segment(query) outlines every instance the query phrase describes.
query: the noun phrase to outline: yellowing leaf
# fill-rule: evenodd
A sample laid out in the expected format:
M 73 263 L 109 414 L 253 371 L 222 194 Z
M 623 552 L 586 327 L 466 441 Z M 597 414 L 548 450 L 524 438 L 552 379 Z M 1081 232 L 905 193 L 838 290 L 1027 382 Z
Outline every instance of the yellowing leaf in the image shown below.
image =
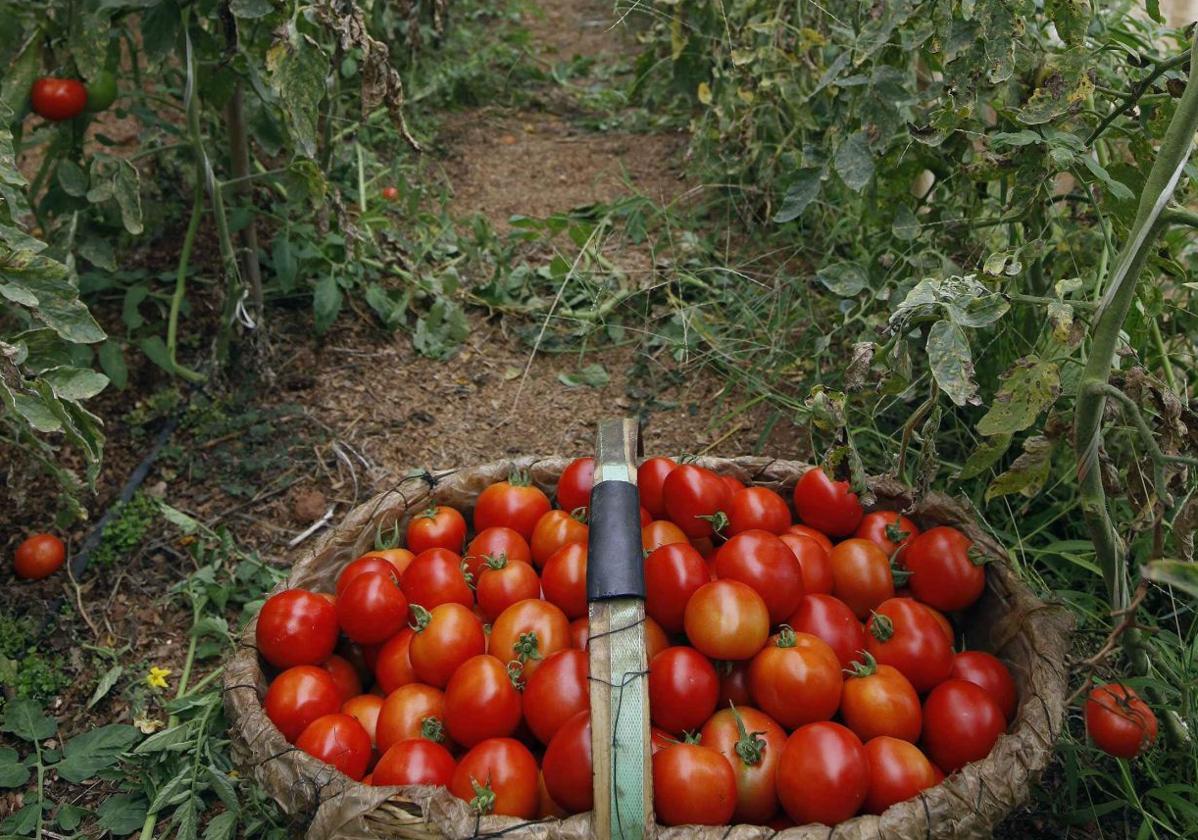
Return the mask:
M 701 82 L 698 86 L 697 91 L 697 96 L 700 102 L 705 105 L 710 105 L 712 101 L 712 93 L 709 85 L 705 82 Z

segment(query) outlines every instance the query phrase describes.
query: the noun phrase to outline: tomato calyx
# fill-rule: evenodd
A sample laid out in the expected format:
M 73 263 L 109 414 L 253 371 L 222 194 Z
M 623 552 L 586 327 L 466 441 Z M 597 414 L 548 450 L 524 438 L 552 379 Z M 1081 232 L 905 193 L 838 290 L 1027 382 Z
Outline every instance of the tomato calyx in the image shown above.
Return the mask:
M 890 617 L 876 612 L 872 614 L 872 618 L 869 624 L 869 632 L 880 642 L 887 642 L 894 634 L 894 623 Z
M 513 646 L 513 651 L 517 654 L 517 658 L 521 664 L 531 659 L 538 660 L 542 658 L 539 652 L 539 639 L 534 631 L 524 633 L 520 634 L 517 641 Z
M 890 567 L 892 578 L 896 587 L 901 587 L 907 584 L 914 573 L 892 562 Z
M 679 739 L 675 740 L 677 744 L 688 744 L 697 745 L 701 743 L 700 733 L 696 731 L 684 731 Z
M 906 530 L 901 526 L 900 522 L 896 519 L 885 526 L 884 533 L 887 539 L 891 542 L 896 544 L 900 543 L 910 536 L 910 532 Z
M 992 558 L 988 556 L 980 549 L 975 545 L 970 545 L 966 553 L 969 560 L 975 566 L 984 566 L 991 562 Z
M 469 808 L 475 813 L 482 815 L 487 815 L 492 812 L 495 804 L 495 794 L 490 785 L 490 779 L 486 785 L 480 785 L 476 778 L 472 776 L 470 780 L 475 795 L 468 804 Z
M 755 766 L 760 764 L 764 757 L 764 752 L 767 742 L 761 736 L 765 730 L 748 732 L 741 717 L 734 704 L 730 701 L 730 706 L 737 726 L 738 738 L 734 748 L 738 756 L 745 765 Z
M 440 744 L 446 742 L 446 737 L 444 729 L 444 725 L 440 718 L 433 716 L 425 717 L 421 722 L 421 737 L 433 742 Z
M 528 470 L 515 469 L 510 472 L 507 480 L 512 486 L 521 487 L 530 486 L 532 482 Z
M 789 624 L 782 624 L 779 628 L 775 645 L 780 648 L 792 648 L 796 646 L 797 642 L 797 634 Z
M 409 626 L 417 633 L 422 632 L 427 626 L 431 620 L 431 612 L 419 604 L 411 604 L 410 608 L 413 619 Z
M 703 515 L 704 514 L 696 515 L 696 518 L 708 521 L 711 525 L 713 532 L 722 536 L 724 530 L 729 526 L 729 520 L 725 512 L 719 510 L 713 514 Z
M 417 519 L 435 519 L 438 514 L 438 507 L 435 505 L 430 505 L 429 507 L 417 514 L 414 518 Z
M 570 511 L 571 518 L 582 524 L 588 524 L 589 511 L 587 506 L 580 506 Z
M 383 531 L 381 521 L 376 528 L 376 534 L 374 545 L 376 551 L 383 551 L 393 549 L 399 546 L 402 536 L 398 520 L 393 523 L 392 527 L 385 532 Z
M 460 564 L 460 569 L 467 584 L 471 589 L 475 588 L 475 575 L 469 570 L 469 565 L 465 559 L 463 559 Z
M 488 554 L 483 556 L 482 560 L 482 564 L 493 570 L 501 570 L 509 564 L 508 558 L 506 552 L 502 552 L 498 555 Z
M 849 667 L 842 669 L 847 676 L 851 678 L 862 678 L 871 676 L 877 673 L 877 664 L 876 659 L 867 651 L 863 650 L 858 652 L 865 659 L 864 663 L 858 660 L 853 661 Z
M 518 691 L 522 692 L 525 687 L 525 681 L 523 678 L 523 663 L 518 660 L 510 660 L 506 666 L 507 675 L 514 688 Z

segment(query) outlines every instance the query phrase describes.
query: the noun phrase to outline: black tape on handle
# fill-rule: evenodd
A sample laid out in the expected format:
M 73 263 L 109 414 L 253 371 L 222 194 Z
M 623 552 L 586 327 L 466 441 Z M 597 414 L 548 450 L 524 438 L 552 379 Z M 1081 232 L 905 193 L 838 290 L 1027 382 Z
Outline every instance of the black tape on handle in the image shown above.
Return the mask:
M 587 593 L 590 601 L 627 597 L 645 598 L 645 591 L 638 491 L 635 485 L 625 481 L 607 480 L 593 486 L 590 501 L 590 518 L 587 565 Z

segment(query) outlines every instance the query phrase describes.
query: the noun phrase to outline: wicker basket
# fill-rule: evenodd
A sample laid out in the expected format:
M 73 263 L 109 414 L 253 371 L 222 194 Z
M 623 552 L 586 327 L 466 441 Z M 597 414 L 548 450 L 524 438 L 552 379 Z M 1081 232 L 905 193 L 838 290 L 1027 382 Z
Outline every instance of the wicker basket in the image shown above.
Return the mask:
M 1031 786 L 1048 763 L 1065 713 L 1067 652 L 1072 624 L 1068 611 L 1041 602 L 1008 566 L 1006 552 L 978 527 L 964 508 L 937 493 L 914 501 L 908 488 L 889 479 L 873 481 L 879 509 L 904 510 L 923 528 L 946 523 L 962 530 L 995 561 L 988 566 L 986 594 L 958 622 L 971 647 L 995 652 L 1009 664 L 1019 689 L 1020 705 L 1014 720 L 988 757 L 967 766 L 941 784 L 877 816 L 860 816 L 838 826 L 834 835 L 841 840 L 989 837 L 994 826 L 1027 799 Z M 495 836 L 579 840 L 592 836 L 590 814 L 530 823 L 506 817 L 477 817 L 445 790 L 424 787 L 378 788 L 357 784 L 288 744 L 261 708 L 267 682 L 254 646 L 255 622 L 250 622 L 225 673 L 225 699 L 236 760 L 288 812 L 310 821 L 308 838 L 414 838 Z M 330 591 L 342 565 L 372 548 L 377 530 L 405 524 L 409 512 L 425 509 L 431 501 L 470 511 L 478 494 L 489 484 L 505 479 L 513 469 L 528 470 L 535 484 L 551 493 L 569 458 L 542 459 L 521 458 L 408 479 L 350 512 L 293 571 L 281 588 L 298 587 Z M 704 458 L 697 463 L 749 483 L 775 488 L 786 497 L 808 465 L 796 462 L 747 457 L 731 459 Z M 660 838 L 779 838 L 783 840 L 826 840 L 826 826 L 804 826 L 779 833 L 759 826 L 712 827 L 649 827 Z

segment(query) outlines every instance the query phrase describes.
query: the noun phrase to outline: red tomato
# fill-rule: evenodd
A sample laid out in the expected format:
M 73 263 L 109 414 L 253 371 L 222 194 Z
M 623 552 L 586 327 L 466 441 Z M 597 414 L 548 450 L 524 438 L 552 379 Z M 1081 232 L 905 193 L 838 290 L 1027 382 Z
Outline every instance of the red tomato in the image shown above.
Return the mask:
M 650 741 L 651 749 L 651 754 L 655 754 L 662 750 L 680 743 L 673 735 L 655 726 L 650 726 L 651 737 Z
M 551 798 L 545 785 L 543 770 L 538 776 L 538 786 L 539 802 L 537 816 L 538 819 L 563 819 L 569 814 Z
M 521 720 L 521 696 L 513 680 L 518 672 L 513 673 L 496 657 L 483 654 L 468 659 L 453 673 L 445 692 L 445 726 L 452 741 L 468 748 L 488 738 L 506 737 L 514 733 Z
M 644 622 L 645 648 L 647 656 L 646 661 L 651 661 L 654 656 L 671 646 L 669 638 L 663 629 L 653 618 L 646 616 Z
M 591 492 L 594 481 L 595 460 L 589 456 L 573 460 L 563 471 L 559 479 L 556 494 L 560 508 L 569 512 L 589 507 Z
M 465 541 L 467 527 L 465 520 L 457 510 L 451 507 L 440 505 L 431 507 L 415 515 L 409 522 L 406 535 L 407 548 L 417 555 L 431 548 L 442 548 L 455 553 L 461 552 Z
M 787 529 L 787 533 L 808 537 L 816 541 L 829 555 L 834 547 L 832 541 L 826 534 L 819 530 L 804 524 L 794 524 Z
M 924 604 L 925 610 L 936 620 L 951 648 L 955 645 L 956 641 L 953 626 L 949 619 L 943 613 L 928 605 Z
M 879 605 L 867 624 L 867 651 L 880 663 L 893 666 L 907 678 L 918 693 L 924 694 L 946 679 L 952 671 L 953 653 L 936 621 L 920 603 L 908 598 L 891 598 Z
M 512 561 L 502 555 L 487 560 L 482 566 L 476 579 L 476 595 L 479 608 L 487 621 L 492 622 L 508 607 L 521 600 L 539 598 L 541 591 L 541 582 L 534 568 L 528 562 Z
M 395 570 L 395 566 L 388 559 L 369 553 L 350 562 L 343 568 L 338 576 L 335 587 L 337 596 L 341 595 L 345 589 L 354 579 L 363 574 L 370 573 L 382 574 L 392 577 L 397 583 L 400 579 L 400 575 Z
M 336 616 L 343 632 L 353 641 L 363 644 L 371 644 L 383 642 L 403 629 L 409 614 L 408 600 L 390 574 L 366 573 L 355 577 L 338 597 L 336 607 Z
M 455 770 L 449 788 L 452 794 L 467 802 L 473 812 L 482 815 L 493 814 L 532 819 L 536 814 L 539 802 L 538 789 L 538 770 L 536 761 L 527 748 L 518 741 L 510 738 L 492 738 L 479 743 L 462 757 Z
M 797 610 L 786 622 L 796 631 L 813 635 L 825 641 L 835 652 L 843 668 L 848 668 L 855 662 L 864 662 L 863 653 L 867 646 L 865 628 L 848 607 L 840 600 L 830 595 L 821 594 L 808 595 L 802 599 Z
M 588 648 L 589 632 L 589 619 L 585 617 L 571 622 L 569 626 L 569 647 L 584 651 Z
M 874 543 L 860 539 L 848 539 L 836 545 L 830 556 L 833 579 L 833 594 L 848 605 L 859 619 L 863 619 L 882 602 L 894 596 L 894 584 L 888 557 Z
M 38 580 L 46 578 L 61 567 L 65 559 L 65 546 L 59 538 L 50 534 L 36 534 L 24 540 L 18 547 L 14 556 L 14 572 L 18 578 L 29 580 Z
M 580 712 L 589 709 L 588 657 L 582 650 L 566 649 L 550 655 L 533 675 L 527 679 L 523 692 L 522 704 L 524 718 L 533 734 L 543 744 L 548 744 L 560 727 L 568 720 Z
M 51 77 L 41 77 L 34 82 L 30 94 L 32 107 L 35 113 L 50 121 L 62 121 L 71 119 L 83 112 L 87 102 L 87 92 L 85 86 L 77 80 Z
M 809 469 L 799 480 L 794 488 L 794 507 L 801 521 L 832 537 L 843 537 L 853 533 L 862 519 L 864 512 L 856 494 L 852 492 L 850 483 L 846 481 L 835 481 L 829 478 L 820 467 Z
M 833 826 L 854 816 L 862 806 L 867 792 L 869 772 L 865 749 L 859 738 L 844 726 L 829 722 L 818 722 L 799 727 L 788 739 L 778 766 L 778 795 L 784 809 L 797 824 L 818 823 Z
M 734 495 L 744 489 L 746 489 L 746 485 L 738 479 L 732 476 L 726 475 L 719 475 L 720 478 L 728 489 L 729 495 Z
M 892 805 L 912 798 L 925 789 L 938 784 L 937 771 L 925 755 L 913 744 L 901 739 L 885 736 L 880 736 L 866 742 L 865 749 L 869 772 L 869 786 L 864 808 L 870 814 L 881 814 Z
M 731 705 L 738 707 L 749 706 L 753 703 L 748 680 L 750 661 L 722 661 L 716 665 L 720 681 L 719 695 L 717 704 L 717 708 L 724 709 Z
M 569 813 L 581 813 L 593 809 L 592 749 L 590 711 L 580 711 L 564 723 L 550 741 L 544 753 L 542 765 L 546 787 L 551 798 Z
M 691 546 L 697 550 L 700 554 L 708 563 L 709 567 L 713 561 L 716 549 L 712 538 L 708 537 L 692 539 L 688 541 Z
M 420 681 L 438 688 L 444 688 L 460 665 L 468 660 L 485 652 L 486 639 L 481 622 L 470 609 L 460 604 L 451 602 L 442 604 L 428 611 L 418 605 L 413 606 L 414 627 L 415 633 L 410 642 L 409 655 L 414 674 Z
M 372 694 L 360 694 L 345 701 L 342 705 L 340 711 L 355 718 L 362 726 L 370 738 L 372 745 L 376 743 L 378 719 L 384 702 L 382 697 Z
M 699 743 L 722 754 L 733 769 L 736 781 L 737 801 L 732 822 L 763 825 L 775 815 L 779 807 L 776 789 L 776 772 L 787 738 L 785 732 L 773 719 L 755 708 L 747 707 L 727 708 L 715 713 L 702 728 Z
M 922 725 L 922 715 L 919 697 L 910 682 L 896 669 L 887 665 L 880 665 L 867 653 L 865 664 L 855 663 L 845 680 L 841 700 L 840 715 L 845 725 L 866 742 L 882 735 L 914 743 L 918 741 Z
M 649 512 L 642 504 L 639 508 L 640 524 L 642 528 L 650 523 L 653 519 L 652 515 Z
M 864 515 L 853 536 L 857 538 L 869 540 L 875 544 L 889 557 L 893 557 L 900 546 L 920 535 L 920 530 L 912 520 L 894 511 L 874 511 Z
M 386 697 L 378 717 L 376 731 L 376 742 L 379 750 L 384 753 L 393 743 L 412 738 L 421 738 L 440 743 L 446 741 L 443 724 L 445 713 L 444 695 L 439 689 L 419 683 L 412 683 L 401 687 Z
M 535 526 L 530 543 L 533 562 L 539 569 L 543 567 L 550 556 L 564 546 L 573 543 L 586 543 L 588 538 L 588 526 L 567 512 L 560 510 L 551 510 L 542 516 Z
M 373 669 L 377 683 L 385 694 L 389 694 L 401 686 L 418 681 L 410 659 L 410 646 L 415 632 L 410 626 L 405 628 L 382 644 L 378 652 Z
M 530 539 L 537 521 L 552 508 L 550 502 L 542 490 L 530 484 L 527 474 L 515 473 L 508 480 L 491 485 L 482 491 L 477 499 L 473 516 L 473 522 L 476 533 L 480 533 L 485 529 L 496 526 L 510 527 L 519 533 L 526 541 Z
M 775 535 L 767 531 L 754 529 L 742 532 L 731 538 L 716 551 L 715 568 L 717 578 L 737 580 L 749 586 L 759 594 L 766 605 L 771 626 L 782 623 L 794 612 L 804 594 L 802 570 L 792 550 Z
M 418 554 L 402 576 L 401 587 L 411 604 L 418 604 L 428 610 L 445 603 L 457 603 L 470 608 L 474 603 L 474 597 L 463 568 L 464 564 L 462 558 L 454 552 L 441 548 L 433 548 Z
M 588 615 L 587 586 L 587 545 L 584 541 L 563 545 L 546 560 L 542 571 L 541 582 L 544 599 L 558 606 L 571 621 Z
M 329 658 L 336 646 L 339 629 L 337 612 L 334 606 L 321 596 L 302 589 L 293 589 L 277 593 L 268 598 L 259 612 L 255 632 L 256 647 L 266 661 L 278 668 L 287 668 L 297 665 L 319 664 Z
M 362 693 L 363 687 L 356 668 L 347 660 L 339 656 L 332 655 L 322 665 L 333 678 L 343 702 Z
M 763 530 L 778 535 L 784 533 L 791 523 L 791 514 L 786 502 L 778 493 L 765 487 L 755 486 L 738 490 L 730 498 L 726 512 L 728 520 L 727 534 L 731 536 L 750 530 Z
M 699 552 L 685 541 L 662 546 L 651 552 L 644 560 L 645 598 L 645 611 L 670 633 L 680 632 L 683 628 L 686 605 L 693 593 L 710 581 L 709 569 Z
M 665 825 L 725 825 L 732 819 L 737 803 L 736 776 L 727 759 L 715 750 L 695 744 L 679 743 L 659 751 L 652 755 L 653 799 L 657 820 Z
M 835 714 L 840 702 L 843 680 L 839 661 L 831 647 L 817 637 L 804 633 L 797 633 L 785 625 L 753 659 L 749 667 L 749 685 L 751 695 L 759 708 L 788 730 L 804 724 L 829 719 Z
M 922 741 L 926 754 L 944 772 L 951 773 L 969 763 L 986 757 L 1006 728 L 1006 722 L 997 703 L 983 688 L 963 680 L 950 679 L 936 686 L 925 700 L 923 712 L 924 723 Z
M 987 652 L 974 650 L 957 653 L 954 657 L 950 678 L 964 680 L 980 686 L 997 702 L 1005 718 L 1009 722 L 1014 720 L 1017 707 L 1017 689 L 1010 672 L 1001 660 Z
M 701 586 L 691 597 L 687 603 L 684 615 L 684 626 L 688 639 L 699 651 L 712 658 L 738 660 L 751 658 L 763 647 L 768 637 L 770 623 L 768 610 L 760 595 L 749 586 L 734 580 L 716 580 Z
M 716 530 L 715 526 L 727 520 L 716 515 L 724 512 L 731 494 L 727 485 L 717 474 L 704 468 L 688 464 L 676 468 L 668 474 L 663 484 L 663 496 L 668 517 L 690 538 L 710 537 Z
M 637 485 L 641 503 L 648 511 L 653 519 L 662 519 L 667 515 L 663 497 L 663 485 L 666 478 L 678 465 L 671 458 L 661 457 L 654 457 L 648 459 L 639 466 L 637 473 Z
M 1157 718 L 1150 708 L 1137 694 L 1134 690 L 1121 684 L 1108 684 L 1094 687 L 1087 697 L 1084 709 L 1086 728 L 1089 736 L 1101 750 L 1110 755 L 1129 759 L 1134 757 L 1154 743 L 1158 730 Z
M 668 732 L 677 733 L 698 728 L 714 713 L 719 691 L 719 680 L 714 667 L 709 660 L 693 648 L 677 646 L 666 649 L 653 658 L 649 664 L 648 688 L 650 713 L 652 722 Z
M 319 666 L 301 665 L 284 670 L 270 684 L 263 703 L 267 716 L 278 728 L 288 742 L 293 742 L 311 722 L 322 716 L 338 712 L 342 698 L 330 673 Z
M 392 202 L 398 200 L 399 196 L 399 190 L 394 186 L 387 186 L 382 188 L 380 193 L 382 198 L 387 201 Z
M 370 736 L 355 717 L 341 713 L 330 713 L 317 718 L 308 725 L 294 742 L 296 747 L 314 757 L 331 765 L 354 780 L 361 780 L 365 774 L 372 756 L 372 746 Z
M 464 559 L 467 571 L 471 575 L 473 580 L 477 581 L 483 565 L 489 558 L 503 558 L 512 562 L 522 562 L 531 564 L 531 550 L 526 539 L 513 529 L 503 526 L 496 526 L 484 530 L 475 536 L 468 546 Z
M 801 570 L 804 590 L 805 594 L 831 594 L 834 584 L 830 556 L 830 551 L 825 550 L 821 544 L 812 538 L 805 535 L 786 533 L 778 537 L 791 550 L 799 564 Z
M 642 527 L 642 543 L 644 551 L 652 552 L 664 545 L 682 543 L 687 543 L 687 536 L 678 526 L 667 520 L 655 520 Z
M 985 570 L 986 556 L 974 546 L 971 540 L 957 529 L 946 526 L 937 526 L 923 533 L 909 542 L 902 553 L 902 563 L 911 573 L 908 584 L 915 598 L 939 610 L 950 612 L 967 608 L 980 597 L 985 587 Z
M 523 674 L 526 679 L 531 677 L 549 655 L 567 647 L 569 635 L 569 622 L 564 613 L 556 605 L 537 599 L 526 599 L 507 608 L 493 623 L 490 637 L 489 652 L 504 662 L 515 659 L 523 663 Z
M 443 745 L 421 738 L 400 741 L 392 745 L 380 758 L 373 772 L 372 783 L 377 786 L 426 785 L 447 786 L 451 783 L 456 764 L 451 754 Z

